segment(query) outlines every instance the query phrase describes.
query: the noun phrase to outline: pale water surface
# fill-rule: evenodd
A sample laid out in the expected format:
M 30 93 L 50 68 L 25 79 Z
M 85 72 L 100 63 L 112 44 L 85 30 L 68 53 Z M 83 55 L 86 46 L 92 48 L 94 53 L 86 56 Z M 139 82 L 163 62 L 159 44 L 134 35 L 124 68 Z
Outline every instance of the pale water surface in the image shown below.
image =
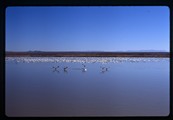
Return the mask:
M 6 116 L 38 116 L 42 117 L 47 116 L 52 116 L 56 117 L 61 116 L 167 116 L 169 113 L 169 85 L 170 81 L 169 58 L 118 58 L 112 57 L 106 58 L 92 57 L 88 58 L 82 57 L 34 57 L 17 57 L 13 58 L 9 57 L 6 60 L 5 100 Z M 106 67 L 109 69 L 103 71 L 101 67 Z M 56 69 L 52 68 L 54 66 L 60 66 Z M 86 66 L 84 70 L 83 64 Z M 63 69 L 67 66 L 67 70 Z

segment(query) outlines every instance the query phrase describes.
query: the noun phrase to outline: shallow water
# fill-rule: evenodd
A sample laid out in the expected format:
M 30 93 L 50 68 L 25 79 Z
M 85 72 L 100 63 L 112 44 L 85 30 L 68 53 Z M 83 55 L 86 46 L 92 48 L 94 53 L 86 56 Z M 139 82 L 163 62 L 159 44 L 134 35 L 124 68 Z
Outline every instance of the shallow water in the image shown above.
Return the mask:
M 94 57 L 90 58 L 66 57 L 41 58 L 37 57 L 19 58 L 6 58 L 6 82 L 5 86 L 6 92 L 6 99 L 5 104 L 7 116 L 58 116 L 167 116 L 169 113 L 169 59 L 167 58 L 100 58 Z M 60 66 L 56 69 L 52 68 L 54 66 Z M 85 67 L 81 64 L 85 65 L 87 70 L 82 69 Z M 106 67 L 109 69 L 103 69 L 100 67 Z M 67 66 L 67 70 L 63 69 Z

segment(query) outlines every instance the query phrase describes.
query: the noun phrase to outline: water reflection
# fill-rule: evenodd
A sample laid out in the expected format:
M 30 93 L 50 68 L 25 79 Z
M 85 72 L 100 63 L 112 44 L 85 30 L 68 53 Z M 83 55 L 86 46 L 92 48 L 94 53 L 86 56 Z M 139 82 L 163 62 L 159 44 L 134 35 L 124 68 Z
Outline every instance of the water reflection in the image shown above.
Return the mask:
M 51 71 L 54 73 L 56 72 L 57 73 L 60 73 L 58 72 L 60 71 L 55 69 Z
M 56 59 L 44 59 L 40 58 L 34 63 L 20 62 L 16 65 L 14 61 L 6 62 L 6 100 L 5 104 L 6 110 L 6 114 L 9 116 L 75 116 L 159 116 L 166 116 L 169 112 L 169 60 L 159 59 L 158 62 L 143 62 L 143 61 L 134 63 L 130 62 L 125 62 L 119 63 L 110 62 L 106 64 L 102 64 L 100 61 L 93 64 L 94 59 L 88 59 L 80 58 L 82 62 L 72 62 L 67 60 L 72 60 L 72 58 L 67 58 L 65 62 L 58 63 L 50 62 L 44 62 L 46 60 L 49 61 Z M 87 59 L 91 60 L 90 63 L 83 63 Z M 106 58 L 102 59 L 98 58 L 98 60 L 110 60 L 110 58 Z M 33 62 L 36 58 L 31 58 Z M 78 59 L 74 57 L 73 61 Z M 31 59 L 23 59 L 27 61 Z M 42 62 L 36 63 L 38 61 L 44 61 Z M 59 58 L 61 60 L 65 60 L 60 58 Z
M 108 71 L 101 71 L 100 73 L 104 74 L 104 73 Z
M 87 69 L 85 68 L 74 68 L 71 70 L 77 70 L 83 72 L 87 72 Z

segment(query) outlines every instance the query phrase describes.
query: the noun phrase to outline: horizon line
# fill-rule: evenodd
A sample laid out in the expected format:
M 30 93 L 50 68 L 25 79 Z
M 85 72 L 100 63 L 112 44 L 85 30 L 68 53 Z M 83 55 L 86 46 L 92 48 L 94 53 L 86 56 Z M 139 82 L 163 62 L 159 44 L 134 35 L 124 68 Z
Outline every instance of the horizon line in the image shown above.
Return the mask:
M 28 51 L 4 51 L 7 52 L 171 52 L 169 51 L 155 50 L 150 50 L 152 51 L 148 50 L 143 50 L 135 51 L 137 50 L 123 51 L 45 51 L 35 50 L 31 51 L 32 50 Z

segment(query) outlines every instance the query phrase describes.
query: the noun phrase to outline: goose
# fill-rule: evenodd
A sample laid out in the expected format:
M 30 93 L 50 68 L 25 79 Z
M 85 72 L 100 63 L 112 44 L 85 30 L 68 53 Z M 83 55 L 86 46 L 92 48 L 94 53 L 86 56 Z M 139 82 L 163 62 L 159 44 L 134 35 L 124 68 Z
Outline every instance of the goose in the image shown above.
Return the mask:
M 105 70 L 108 71 L 108 67 L 106 67 Z
M 101 67 L 100 65 L 100 67 L 103 71 L 105 68 L 106 67 Z
M 83 64 L 82 64 L 85 68 L 87 66 Z
M 64 71 L 67 71 L 67 68 L 69 67 L 64 67 Z
M 102 71 L 105 71 L 103 72 L 108 71 L 108 68 L 110 67 L 101 67 Z
M 86 68 L 82 68 L 82 71 L 85 72 L 88 70 Z
M 56 70 L 58 70 L 56 69 L 60 67 L 59 66 L 55 67 L 53 66 L 52 68 Z

